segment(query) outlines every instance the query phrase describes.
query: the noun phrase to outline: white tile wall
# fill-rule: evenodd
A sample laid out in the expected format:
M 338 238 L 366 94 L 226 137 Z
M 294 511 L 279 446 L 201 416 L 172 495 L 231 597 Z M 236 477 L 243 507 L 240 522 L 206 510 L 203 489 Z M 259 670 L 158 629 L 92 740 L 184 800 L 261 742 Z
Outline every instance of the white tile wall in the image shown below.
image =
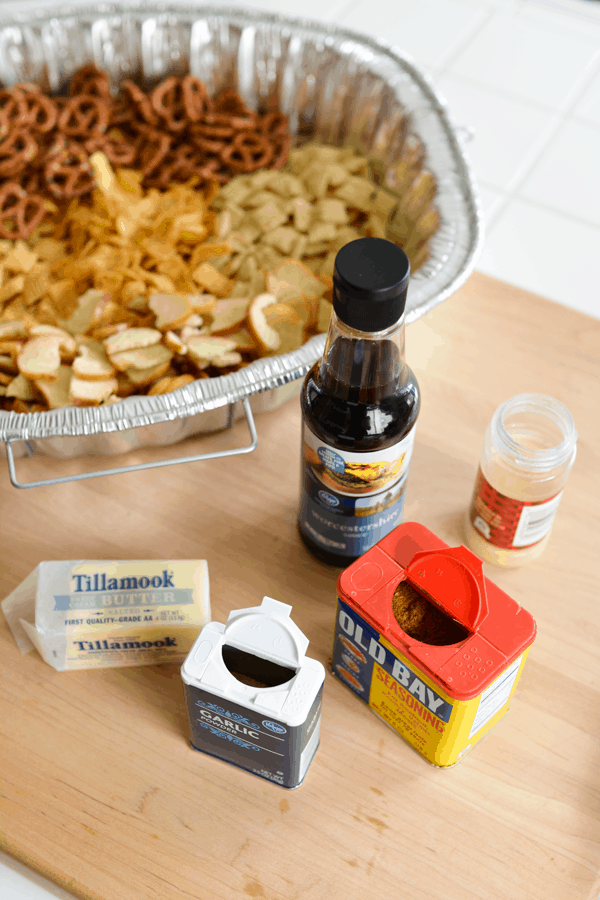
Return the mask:
M 478 264 L 479 270 L 552 299 L 558 299 L 566 306 L 600 317 L 599 289 L 600 281 L 600 231 L 547 208 L 514 198 L 501 210 L 489 230 L 490 234 Z M 600 345 L 597 357 L 600 364 Z
M 520 192 L 522 197 L 543 206 L 547 206 L 581 220 L 600 227 L 600 127 L 590 124 L 567 120 L 551 141 L 526 179 Z
M 548 110 L 530 107 L 521 101 L 489 91 L 473 81 L 445 73 L 438 80 L 438 86 L 448 102 L 450 112 L 455 122 L 472 125 L 476 133 L 467 150 L 474 165 L 478 182 L 508 192 L 541 152 L 556 129 L 560 120 L 557 115 Z
M 470 2 L 465 0 L 369 0 L 351 1 L 337 21 L 347 27 L 385 40 L 409 53 L 429 70 L 442 66 L 456 48 L 469 39 L 485 20 L 488 14 L 485 3 Z
M 331 21 L 386 40 L 411 55 L 434 78 L 447 98 L 454 121 L 474 127 L 475 138 L 469 148 L 480 187 L 487 228 L 486 243 L 478 269 L 600 318 L 600 2 L 589 0 L 335 0 L 327 5 L 318 0 L 305 0 L 300 6 L 292 0 L 250 0 L 248 6 Z M 0 855 L 0 897 L 4 900 L 47 900 L 68 895 Z M 24 4 L 3 2 L 3 13 L 12 5 L 22 9 Z
M 477 267 L 482 271 L 544 295 L 560 303 L 600 318 L 600 3 L 589 0 L 426 0 L 349 0 L 336 20 L 354 29 L 382 37 L 409 53 L 432 76 L 447 100 L 454 122 L 472 126 L 476 136 L 468 148 L 481 191 L 486 223 L 486 245 Z
M 578 89 L 583 86 L 599 59 L 600 47 L 592 36 L 588 39 L 578 34 L 562 31 L 542 14 L 535 17 L 524 18 L 518 9 L 512 14 L 497 13 L 488 19 L 475 38 L 463 50 L 450 68 L 450 72 L 468 79 L 475 79 L 480 86 L 552 110 L 563 110 Z
M 574 106 L 572 113 L 574 117 L 591 122 L 600 126 L 600 73 L 597 73 L 584 91 L 580 99 Z

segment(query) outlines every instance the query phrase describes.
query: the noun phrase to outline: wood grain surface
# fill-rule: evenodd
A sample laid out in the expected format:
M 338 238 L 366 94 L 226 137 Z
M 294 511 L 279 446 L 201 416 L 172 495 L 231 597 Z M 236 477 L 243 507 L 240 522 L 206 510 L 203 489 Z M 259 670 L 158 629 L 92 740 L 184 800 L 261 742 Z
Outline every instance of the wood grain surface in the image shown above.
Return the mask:
M 578 454 L 545 556 L 527 568 L 505 571 L 486 565 L 486 573 L 536 617 L 539 630 L 509 713 L 469 755 L 451 770 L 431 767 L 328 672 L 325 684 L 321 745 L 302 787 L 291 792 L 190 749 L 182 686 L 177 666 L 57 673 L 33 653 L 21 656 L 4 621 L 0 624 L 0 847 L 85 900 L 245 900 L 364 900 L 596 900 L 600 889 L 600 625 L 598 593 L 599 409 L 600 323 L 478 273 L 453 297 L 407 329 L 407 358 L 420 382 L 423 399 L 407 493 L 405 519 L 421 522 L 454 546 L 462 541 L 462 520 L 471 495 L 484 431 L 497 404 L 515 394 L 531 390 L 553 395 L 570 408 L 579 433 Z M 230 609 L 258 604 L 265 593 L 293 605 L 293 617 L 310 639 L 309 653 L 327 665 L 333 633 L 337 571 L 313 560 L 295 533 L 299 478 L 300 418 L 297 400 L 258 418 L 259 448 L 248 456 L 19 492 L 0 471 L 0 598 L 12 590 L 42 560 L 82 558 L 207 558 L 214 619 L 224 622 Z M 17 463 L 23 480 L 105 466 L 105 460 L 61 461 L 35 458 Z M 188 453 L 246 442 L 244 423 L 231 432 L 185 442 Z M 130 463 L 183 453 L 182 446 L 134 453 Z

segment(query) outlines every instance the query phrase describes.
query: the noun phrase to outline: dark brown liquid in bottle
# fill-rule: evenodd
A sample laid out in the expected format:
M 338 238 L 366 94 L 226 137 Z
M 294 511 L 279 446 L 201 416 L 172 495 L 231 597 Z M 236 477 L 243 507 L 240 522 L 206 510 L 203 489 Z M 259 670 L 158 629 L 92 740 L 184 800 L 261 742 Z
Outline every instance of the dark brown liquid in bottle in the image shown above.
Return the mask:
M 397 344 L 389 340 L 360 340 L 338 337 L 332 347 L 327 361 L 318 361 L 306 376 L 301 397 L 302 414 L 306 424 L 318 438 L 335 449 L 356 452 L 371 452 L 392 446 L 404 438 L 415 424 L 419 412 L 420 398 L 418 386 L 412 371 L 405 364 Z M 300 529 L 300 537 L 314 555 L 328 564 L 345 567 L 352 562 L 354 558 L 333 553 L 322 548 Z

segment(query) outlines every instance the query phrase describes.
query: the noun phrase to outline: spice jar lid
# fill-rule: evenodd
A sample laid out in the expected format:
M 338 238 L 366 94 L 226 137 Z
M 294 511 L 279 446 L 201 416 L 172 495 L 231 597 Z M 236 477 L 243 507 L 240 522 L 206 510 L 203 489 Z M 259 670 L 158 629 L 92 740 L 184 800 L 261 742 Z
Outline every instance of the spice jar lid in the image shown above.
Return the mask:
M 265 596 L 260 606 L 230 612 L 227 623 L 208 622 L 202 629 L 182 666 L 181 675 L 185 684 L 210 693 L 222 700 L 240 704 L 255 712 L 275 716 L 291 728 L 303 723 L 323 683 L 325 675 L 324 667 L 320 662 L 305 655 L 309 641 L 290 618 L 291 606 Z M 240 680 L 224 657 L 231 650 L 234 658 L 239 650 L 242 656 L 265 660 L 270 666 L 261 670 L 273 674 L 273 664 L 284 669 L 270 686 Z M 261 673 L 260 665 L 256 670 L 258 681 Z
M 410 273 L 410 262 L 402 249 L 390 241 L 379 238 L 360 238 L 345 245 L 336 255 L 333 278 L 333 307 L 339 319 L 350 327 L 363 332 L 376 332 L 384 330 L 396 324 L 404 314 Z
M 341 573 L 338 579 L 338 592 L 341 601 L 361 616 L 388 645 L 397 648 L 407 660 L 412 660 L 452 697 L 461 700 L 472 699 L 493 682 L 534 640 L 537 627 L 532 616 L 494 583 L 483 576 L 481 561 L 466 547 L 451 548 L 428 529 L 416 523 L 403 523 Z M 411 637 L 400 626 L 394 614 L 393 599 L 397 586 L 406 580 L 437 607 L 466 628 L 466 637 L 454 644 L 428 644 Z
M 265 596 L 260 606 L 232 611 L 229 615 L 225 628 L 224 635 L 228 645 L 259 656 L 267 657 L 285 666 L 299 667 L 304 659 L 309 641 L 300 629 L 290 618 L 291 606 Z
M 433 600 L 441 604 L 450 616 L 471 631 L 475 632 L 488 613 L 488 603 L 482 562 L 464 546 L 444 550 L 434 550 L 417 552 L 406 569 L 408 579 L 416 588 Z

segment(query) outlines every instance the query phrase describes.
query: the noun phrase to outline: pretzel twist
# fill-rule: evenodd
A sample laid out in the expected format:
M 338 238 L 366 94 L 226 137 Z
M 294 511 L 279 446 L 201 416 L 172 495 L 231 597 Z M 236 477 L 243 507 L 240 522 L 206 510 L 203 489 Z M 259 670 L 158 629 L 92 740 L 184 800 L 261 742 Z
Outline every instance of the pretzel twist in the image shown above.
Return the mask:
M 44 175 L 48 188 L 55 197 L 62 199 L 71 199 L 88 193 L 95 185 L 94 174 L 88 160 L 88 155 L 84 147 L 76 142 L 61 141 L 52 148 L 45 162 Z
M 12 131 L 0 144 L 0 177 L 10 179 L 15 176 L 34 160 L 38 151 L 38 144 L 26 128 L 20 128 Z
M 93 64 L 89 64 L 80 68 L 73 76 L 71 81 L 70 90 L 71 96 L 84 95 L 94 96 L 103 99 L 108 99 L 110 96 L 110 87 L 108 75 Z
M 273 158 L 274 152 L 272 143 L 262 134 L 251 132 L 241 132 L 236 135 L 231 144 L 225 147 L 221 154 L 222 161 L 237 173 L 248 173 L 253 172 L 268 165 Z
M 205 87 L 198 79 L 190 75 L 186 75 L 182 80 L 182 100 L 187 118 L 190 123 L 197 123 L 207 115 L 212 110 L 212 104 Z
M 110 119 L 110 110 L 108 101 L 88 94 L 81 94 L 70 99 L 58 118 L 58 128 L 60 132 L 68 137 L 84 140 L 89 139 L 93 136 L 104 133 L 107 129 Z
M 0 237 L 10 240 L 23 240 L 28 238 L 34 230 L 41 222 L 45 211 L 43 198 L 38 194 L 27 194 L 17 182 L 7 182 L 0 189 Z
M 166 158 L 171 148 L 172 140 L 168 134 L 156 130 L 148 134 L 147 138 L 139 152 L 139 165 L 143 174 L 147 177 L 155 174 L 156 170 L 163 162 Z
M 137 114 L 137 121 L 133 120 L 131 124 L 137 127 L 140 125 L 148 125 L 155 129 L 158 124 L 158 117 L 148 96 L 132 81 L 125 81 L 121 87 L 124 100 L 129 103 Z
M 156 87 L 151 96 L 152 107 L 157 114 L 166 124 L 168 129 L 173 133 L 182 132 L 186 127 L 187 123 L 186 110 L 181 83 L 179 79 L 172 76 Z
M 26 105 L 23 97 L 20 92 L 11 92 L 2 90 L 0 93 L 0 138 L 6 137 L 11 130 L 22 126 L 27 113 Z

